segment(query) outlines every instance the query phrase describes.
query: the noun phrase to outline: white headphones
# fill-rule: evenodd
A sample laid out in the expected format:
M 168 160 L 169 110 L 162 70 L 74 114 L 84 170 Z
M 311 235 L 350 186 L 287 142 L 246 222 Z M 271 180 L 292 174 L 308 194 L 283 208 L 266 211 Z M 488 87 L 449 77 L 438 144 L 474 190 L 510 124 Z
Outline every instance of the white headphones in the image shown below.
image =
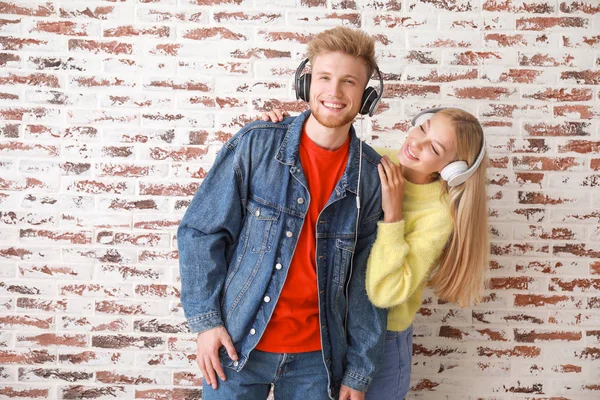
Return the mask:
M 466 161 L 456 161 L 452 162 L 443 168 L 440 173 L 442 179 L 447 182 L 448 186 L 453 187 L 457 186 L 465 182 L 477 169 L 483 160 L 485 153 L 485 138 L 482 134 L 482 145 L 478 155 L 472 165 L 469 167 Z M 425 110 L 414 116 L 411 122 L 412 126 L 417 126 L 422 124 L 429 119 L 439 111 L 450 108 L 451 107 L 439 107 Z

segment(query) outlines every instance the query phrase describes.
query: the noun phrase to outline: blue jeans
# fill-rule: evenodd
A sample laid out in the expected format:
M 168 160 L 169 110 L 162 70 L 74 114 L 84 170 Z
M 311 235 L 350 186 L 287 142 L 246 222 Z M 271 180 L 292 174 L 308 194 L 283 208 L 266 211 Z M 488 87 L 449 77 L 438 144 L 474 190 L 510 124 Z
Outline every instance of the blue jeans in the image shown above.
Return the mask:
M 412 325 L 404 331 L 399 332 L 393 331 L 388 331 L 386 335 L 384 360 L 381 366 L 377 372 L 366 394 L 366 400 L 400 400 L 404 399 L 410 388 L 410 377 L 412 362 L 412 352 L 413 330 Z
M 202 400 L 262 400 L 266 399 L 273 383 L 275 400 L 289 400 L 300 399 L 329 400 L 328 391 L 328 378 L 321 351 L 301 353 L 271 353 L 255 350 L 250 353 L 249 359 L 243 369 L 239 372 L 228 368 L 224 368 L 227 380 L 224 382 L 219 380 L 218 390 L 214 390 L 204 380 Z

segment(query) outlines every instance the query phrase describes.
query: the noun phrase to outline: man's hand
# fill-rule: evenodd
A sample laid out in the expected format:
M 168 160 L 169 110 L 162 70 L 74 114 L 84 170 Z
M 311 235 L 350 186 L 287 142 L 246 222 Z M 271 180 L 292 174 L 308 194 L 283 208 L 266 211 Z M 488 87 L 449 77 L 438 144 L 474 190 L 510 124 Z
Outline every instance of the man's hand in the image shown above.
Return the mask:
M 340 391 L 339 400 L 364 400 L 365 398 L 365 393 L 350 388 L 346 386 L 342 385 Z
M 238 360 L 238 357 L 230 336 L 223 326 L 211 329 L 198 334 L 197 341 L 197 356 L 196 360 L 199 366 L 203 376 L 208 384 L 212 386 L 215 391 L 218 387 L 218 382 L 215 373 L 219 376 L 222 381 L 226 381 L 226 377 L 219 360 L 218 351 L 221 346 L 224 346 L 230 358 L 234 360 Z

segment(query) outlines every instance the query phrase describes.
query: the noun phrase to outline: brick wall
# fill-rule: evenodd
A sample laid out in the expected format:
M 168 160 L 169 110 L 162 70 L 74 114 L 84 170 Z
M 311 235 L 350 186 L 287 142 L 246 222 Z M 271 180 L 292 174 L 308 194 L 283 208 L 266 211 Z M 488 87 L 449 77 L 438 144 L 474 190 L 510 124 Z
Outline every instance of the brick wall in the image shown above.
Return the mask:
M 312 34 L 339 24 L 364 28 L 377 38 L 379 60 L 387 85 L 380 113 L 360 127 L 368 143 L 397 146 L 414 112 L 433 105 L 458 105 L 476 114 L 484 124 L 490 152 L 489 191 L 492 239 L 491 288 L 483 304 L 474 309 L 459 309 L 427 296 L 416 321 L 412 399 L 598 399 L 600 395 L 600 39 L 600 3 L 596 0 L 153 0 L 74 1 L 0 0 L 0 398 L 103 399 L 200 399 L 200 376 L 194 360 L 194 337 L 188 333 L 180 304 L 175 230 L 182 215 L 223 142 L 259 112 L 277 106 L 300 112 L 305 106 L 293 100 L 291 79 Z

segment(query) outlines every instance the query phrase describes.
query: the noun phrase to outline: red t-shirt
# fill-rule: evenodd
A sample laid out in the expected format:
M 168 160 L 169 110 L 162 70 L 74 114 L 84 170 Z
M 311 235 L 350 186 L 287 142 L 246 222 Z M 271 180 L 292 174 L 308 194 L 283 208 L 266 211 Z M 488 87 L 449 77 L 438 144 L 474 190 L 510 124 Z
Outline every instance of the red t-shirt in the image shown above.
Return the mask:
M 256 347 L 260 351 L 283 353 L 295 353 L 321 350 L 318 293 L 316 270 L 316 235 L 315 228 L 320 213 L 329 199 L 347 164 L 350 138 L 339 149 L 332 151 L 321 148 L 310 139 L 303 130 L 300 143 L 299 153 L 310 196 L 310 202 L 308 210 L 290 266 L 286 280 L 272 316 L 261 339 Z

